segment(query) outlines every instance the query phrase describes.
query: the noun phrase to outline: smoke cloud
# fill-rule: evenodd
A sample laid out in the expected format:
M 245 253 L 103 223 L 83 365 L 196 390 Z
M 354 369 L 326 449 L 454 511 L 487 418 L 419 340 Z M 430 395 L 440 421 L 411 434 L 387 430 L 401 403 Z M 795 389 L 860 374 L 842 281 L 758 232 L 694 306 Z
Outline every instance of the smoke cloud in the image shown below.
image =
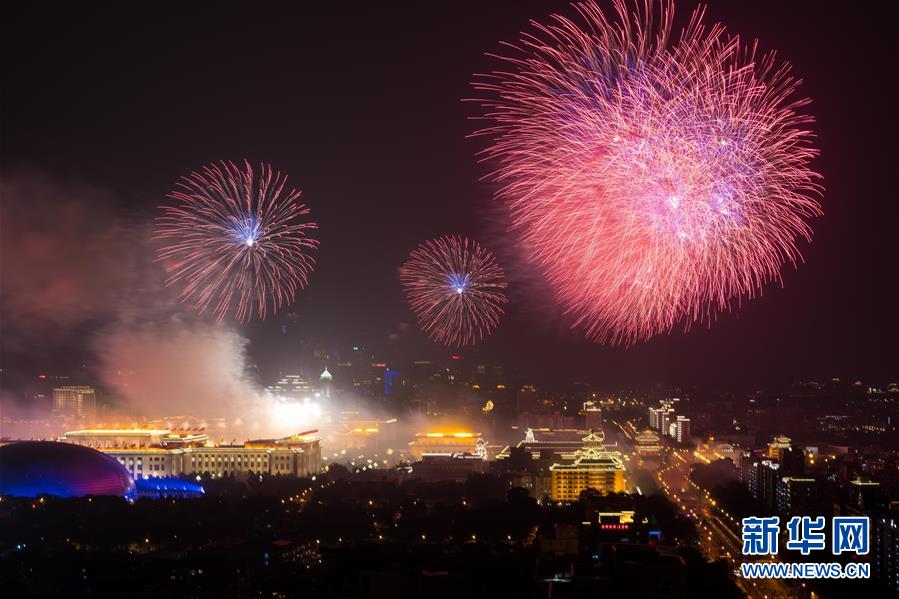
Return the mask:
M 103 368 L 104 383 L 146 416 L 189 414 L 239 414 L 241 402 L 247 402 L 257 395 L 257 389 L 245 374 L 245 339 L 232 330 L 203 323 L 145 324 L 139 327 L 118 326 L 98 336 L 96 344 Z
M 110 192 L 87 185 L 74 183 L 63 184 L 33 173 L 20 173 L 0 180 L 0 323 L 3 327 L 3 351 L 27 351 L 36 340 L 48 335 L 63 336 L 87 321 L 106 317 L 110 308 L 120 301 L 120 295 L 130 277 L 127 257 L 130 253 L 124 229 L 114 215 L 114 197 Z
M 246 340 L 232 328 L 201 318 L 177 301 L 176 291 L 165 286 L 163 268 L 155 261 L 151 221 L 124 218 L 120 200 L 111 191 L 77 182 L 55 180 L 38 172 L 18 173 L 3 177 L 0 183 L 0 329 L 4 358 L 38 352 L 44 343 L 73 346 L 96 361 L 94 376 L 128 414 L 151 417 L 172 414 L 219 414 L 235 418 L 261 397 L 257 384 L 246 374 Z
M 110 191 L 76 182 L 61 181 L 33 172 L 4 176 L 0 182 L 0 331 L 4 364 L 12 357 L 39 354 L 43 346 L 65 346 L 67 355 L 80 353 L 91 366 L 86 383 L 100 387 L 105 400 L 114 408 L 104 416 L 105 424 L 131 425 L 151 421 L 165 426 L 205 426 L 211 437 L 224 439 L 287 435 L 311 428 L 338 428 L 341 411 L 358 411 L 368 416 L 386 418 L 394 416 L 355 396 L 326 400 L 312 395 L 307 401 L 277 397 L 263 387 L 248 367 L 247 339 L 232 325 L 200 316 L 178 301 L 177 290 L 165 286 L 165 274 L 156 259 L 150 213 L 144 218 L 125 217 L 135 210 Z M 24 414 L 29 402 L 26 386 L 3 393 L 4 414 Z M 433 418 L 404 417 L 402 438 L 433 428 Z M 14 420 L 40 419 L 30 411 Z M 445 423 L 448 429 L 469 428 L 459 423 Z

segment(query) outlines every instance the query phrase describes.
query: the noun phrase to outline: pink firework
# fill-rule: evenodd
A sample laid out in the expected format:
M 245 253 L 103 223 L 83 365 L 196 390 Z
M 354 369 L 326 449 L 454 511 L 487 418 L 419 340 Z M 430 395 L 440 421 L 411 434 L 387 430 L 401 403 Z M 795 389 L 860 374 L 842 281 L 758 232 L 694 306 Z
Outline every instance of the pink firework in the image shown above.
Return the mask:
M 421 244 L 410 256 L 400 269 L 400 277 L 409 303 L 422 329 L 432 340 L 446 345 L 459 346 L 477 343 L 493 331 L 503 313 L 502 305 L 507 301 L 503 291 L 506 287 L 503 271 L 496 263 L 493 255 L 474 241 L 459 236 L 444 236 Z
M 318 242 L 307 235 L 318 226 L 308 220 L 309 208 L 298 202 L 300 191 L 286 189 L 287 177 L 263 164 L 257 174 L 247 161 L 242 170 L 230 161 L 210 165 L 181 179 L 176 190 L 167 195 L 175 203 L 161 207 L 164 214 L 156 219 L 156 237 L 166 244 L 157 252 L 169 275 L 166 284 L 180 286 L 182 301 L 190 303 L 201 315 L 209 308 L 219 321 L 230 313 L 239 321 L 248 322 L 255 313 L 261 320 L 270 312 L 293 302 L 296 293 L 305 286 L 315 261 L 309 252 L 317 248 Z
M 484 118 L 493 124 L 477 132 L 494 140 L 482 156 L 497 165 L 492 177 L 502 185 L 497 195 L 508 204 L 514 229 L 533 262 L 541 268 L 563 307 L 594 341 L 628 345 L 671 330 L 677 323 L 712 322 L 717 314 L 761 293 L 767 282 L 779 281 L 782 265 L 801 261 L 797 239 L 811 240 L 810 219 L 820 214 L 818 176 L 809 166 L 817 151 L 806 127 L 813 119 L 800 111 L 810 101 L 793 97 L 800 82 L 790 76 L 790 67 L 726 34 L 721 24 L 704 25 L 704 8 L 697 9 L 676 40 L 671 40 L 673 2 L 649 0 L 630 10 L 623 0 L 615 0 L 616 19 L 607 17 L 594 1 L 575 5 L 581 24 L 557 14 L 547 25 L 539 24 L 503 57 L 506 69 L 477 77 L 473 87 L 484 93 Z

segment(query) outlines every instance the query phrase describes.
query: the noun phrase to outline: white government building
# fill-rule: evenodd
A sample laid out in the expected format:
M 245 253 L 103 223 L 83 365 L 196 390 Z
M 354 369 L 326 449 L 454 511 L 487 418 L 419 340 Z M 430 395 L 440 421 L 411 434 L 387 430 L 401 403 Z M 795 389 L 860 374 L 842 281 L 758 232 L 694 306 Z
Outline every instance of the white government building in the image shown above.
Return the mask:
M 305 477 L 321 471 L 321 452 L 318 430 L 309 430 L 285 438 L 248 441 L 241 445 L 212 445 L 205 434 L 199 431 L 180 432 L 167 430 L 131 429 L 90 429 L 68 432 L 59 440 L 92 447 L 115 458 L 135 477 L 147 478 L 152 477 L 202 474 L 207 473 L 218 476 L 233 474 L 266 474 Z

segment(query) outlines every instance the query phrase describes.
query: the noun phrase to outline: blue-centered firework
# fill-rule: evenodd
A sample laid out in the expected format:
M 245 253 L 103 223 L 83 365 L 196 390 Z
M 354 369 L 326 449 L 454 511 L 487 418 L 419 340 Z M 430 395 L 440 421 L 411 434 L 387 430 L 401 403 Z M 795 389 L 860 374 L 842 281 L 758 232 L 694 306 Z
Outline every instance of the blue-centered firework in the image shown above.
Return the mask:
M 297 292 L 305 287 L 315 262 L 310 252 L 317 248 L 318 242 L 308 235 L 318 226 L 308 219 L 309 209 L 299 201 L 300 191 L 286 188 L 287 177 L 263 163 L 257 174 L 247 161 L 242 170 L 230 161 L 210 165 L 181 179 L 176 189 L 167 196 L 174 204 L 162 206 L 163 215 L 157 218 L 155 237 L 166 243 L 157 253 L 168 274 L 166 284 L 181 286 L 180 298 L 200 313 L 210 310 L 219 321 L 231 314 L 239 321 L 249 321 L 255 313 L 261 319 L 285 305 L 292 303 Z
M 439 343 L 452 346 L 463 346 L 477 343 L 494 330 L 503 314 L 502 306 L 506 303 L 504 274 L 491 253 L 472 240 L 458 236 L 445 236 L 422 243 L 400 268 L 400 278 L 410 306 L 417 317 L 419 325 L 429 338 Z

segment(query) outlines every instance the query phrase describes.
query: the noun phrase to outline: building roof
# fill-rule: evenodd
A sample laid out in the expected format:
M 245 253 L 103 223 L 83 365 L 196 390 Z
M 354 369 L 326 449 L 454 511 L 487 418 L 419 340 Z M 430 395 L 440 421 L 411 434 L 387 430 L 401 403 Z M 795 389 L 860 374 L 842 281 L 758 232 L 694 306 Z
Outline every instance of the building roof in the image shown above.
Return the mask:
M 126 469 L 113 458 L 91 448 L 70 443 L 41 441 L 23 441 L 0 447 L 0 494 L 5 495 L 32 497 L 43 494 L 65 497 L 75 497 L 91 495 L 114 495 L 131 498 L 135 492 L 134 482 Z
M 149 429 L 133 428 L 131 429 L 85 429 L 73 431 L 69 431 L 64 434 L 67 436 L 122 436 L 128 435 L 139 436 L 158 436 L 171 433 L 170 429 Z
M 605 450 L 593 447 L 588 447 L 577 452 L 573 463 L 567 464 L 553 464 L 549 470 L 593 470 L 622 471 L 625 469 L 618 453 Z

